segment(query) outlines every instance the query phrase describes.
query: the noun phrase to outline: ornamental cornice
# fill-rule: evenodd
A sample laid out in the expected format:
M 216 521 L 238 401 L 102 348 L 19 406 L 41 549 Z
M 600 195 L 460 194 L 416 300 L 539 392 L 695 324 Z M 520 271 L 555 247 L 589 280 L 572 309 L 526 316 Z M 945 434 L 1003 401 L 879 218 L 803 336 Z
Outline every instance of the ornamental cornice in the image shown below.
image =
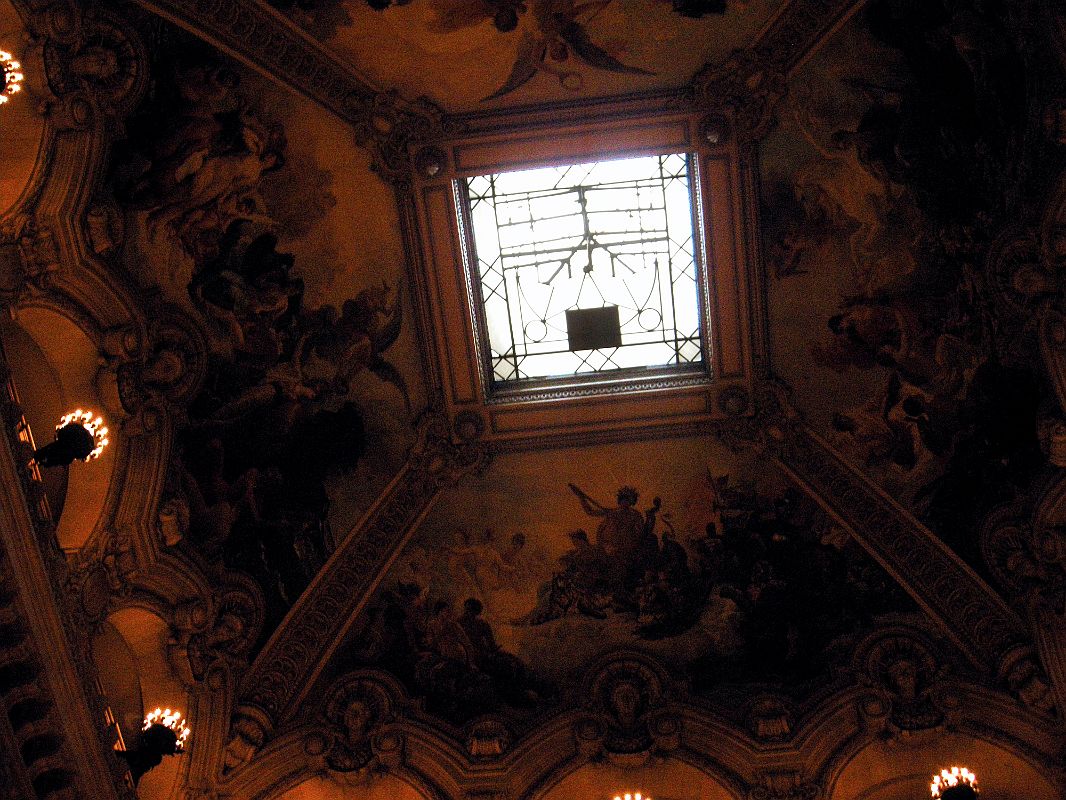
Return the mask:
M 357 670 L 339 676 L 306 705 L 301 717 L 284 722 L 251 760 L 220 776 L 215 788 L 228 796 L 263 796 L 295 785 L 311 774 L 328 775 L 341 784 L 371 782 L 385 773 L 406 779 L 435 797 L 491 796 L 526 798 L 581 765 L 594 762 L 628 767 L 676 760 L 696 765 L 740 796 L 757 800 L 791 800 L 826 797 L 843 767 L 863 748 L 887 738 L 910 741 L 954 731 L 975 735 L 1009 750 L 1054 778 L 1061 737 L 1050 733 L 1045 717 L 1020 709 L 1015 699 L 966 679 L 966 671 L 956 672 L 952 646 L 912 621 L 893 620 L 858 641 L 849 680 L 804 709 L 793 709 L 795 726 L 783 736 L 756 734 L 747 721 L 728 718 L 689 694 L 658 661 L 640 652 L 621 650 L 603 656 L 571 688 L 571 701 L 520 729 L 495 715 L 477 718 L 459 730 L 428 717 L 391 676 L 376 670 Z

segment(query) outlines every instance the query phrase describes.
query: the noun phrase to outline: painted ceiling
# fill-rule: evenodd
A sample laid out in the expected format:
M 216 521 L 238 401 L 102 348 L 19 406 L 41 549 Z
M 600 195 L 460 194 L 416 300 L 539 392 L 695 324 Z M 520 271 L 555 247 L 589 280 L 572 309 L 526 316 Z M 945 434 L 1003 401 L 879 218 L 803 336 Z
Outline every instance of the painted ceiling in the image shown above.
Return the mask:
M 899 3 L 874 2 L 792 78 L 778 128 L 762 143 L 761 158 L 774 370 L 794 389 L 797 404 L 841 452 L 914 512 L 975 567 L 981 568 L 974 531 L 986 513 L 1030 484 L 1046 462 L 1038 440 L 1039 422 L 1054 399 L 1034 349 L 1030 310 L 1045 290 L 1039 285 L 1003 286 L 996 237 L 1008 238 L 1011 219 L 1025 213 L 1026 199 L 1046 193 L 1045 176 L 1033 168 L 1044 155 L 1026 84 L 1033 56 L 1018 51 L 1003 31 L 1009 10 L 950 14 L 933 3 L 925 13 L 901 15 Z
M 780 0 L 743 0 L 739 2 L 674 3 L 670 0 L 535 0 L 503 3 L 478 0 L 418 0 L 388 4 L 348 0 L 308 4 L 277 0 L 273 3 L 322 40 L 331 51 L 354 67 L 371 85 L 396 90 L 407 99 L 426 97 L 448 111 L 470 111 L 519 104 L 553 102 L 679 87 L 687 83 L 702 65 L 723 60 L 731 51 L 749 45 L 783 4 Z
M 1006 6 L 965 13 L 935 1 L 910 14 L 899 0 L 872 0 L 791 77 L 776 127 L 759 147 L 771 366 L 803 416 L 854 464 L 983 573 L 975 532 L 985 514 L 1029 485 L 1047 463 L 1036 433 L 1052 399 L 1026 328 L 1025 304 L 1041 291 L 1036 279 L 1006 301 L 982 268 L 995 232 L 1019 211 L 1022 197 L 1042 191 L 1026 77 L 1032 65 L 1011 43 Z M 154 85 L 112 153 L 107 180 L 122 209 L 128 236 L 116 261 L 141 288 L 194 321 L 210 343 L 206 377 L 188 411 L 169 480 L 171 498 L 187 519 L 187 535 L 173 546 L 252 579 L 267 600 L 256 652 L 404 462 L 427 399 L 402 234 L 394 196 L 343 122 L 166 25 L 153 56 Z M 762 460 L 732 453 L 708 435 L 499 455 L 486 471 L 445 492 L 386 575 L 327 671 L 384 669 L 437 718 L 455 724 L 496 711 L 523 720 L 552 705 L 579 671 L 611 647 L 637 648 L 669 663 L 709 702 L 731 703 L 771 687 L 799 699 L 831 681 L 860 635 L 888 618 L 921 618 L 913 601 L 818 505 Z M 753 0 L 695 19 L 652 0 L 528 0 L 511 31 L 499 31 L 488 13 L 501 4 L 414 0 L 379 10 L 352 2 L 276 5 L 374 84 L 455 112 L 685 86 L 698 68 L 752 42 L 782 4 Z

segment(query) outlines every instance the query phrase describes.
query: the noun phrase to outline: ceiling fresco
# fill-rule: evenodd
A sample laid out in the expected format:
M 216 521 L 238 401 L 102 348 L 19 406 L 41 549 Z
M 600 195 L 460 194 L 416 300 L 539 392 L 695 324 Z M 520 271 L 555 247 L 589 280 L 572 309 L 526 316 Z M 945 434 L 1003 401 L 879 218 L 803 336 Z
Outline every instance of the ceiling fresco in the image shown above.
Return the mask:
M 1041 195 L 1045 176 L 1032 168 L 1040 154 L 1040 123 L 1030 107 L 1037 54 L 1018 52 L 1009 33 L 1012 4 L 903 3 L 896 0 L 873 0 L 791 79 L 777 129 L 761 145 L 764 216 L 774 370 L 790 385 L 805 416 L 836 446 L 980 570 L 976 533 L 982 516 L 1029 484 L 1045 462 L 1038 441 L 1039 422 L 1052 400 L 1038 359 L 1031 314 L 1047 285 L 1035 270 L 1028 281 L 1007 285 L 996 272 L 1002 254 L 994 234 L 1032 211 L 1024 199 Z
M 780 0 L 732 0 L 728 2 L 674 2 L 670 0 L 529 0 L 525 2 L 478 0 L 413 0 L 392 3 L 355 0 L 276 0 L 272 3 L 325 42 L 332 51 L 355 67 L 371 84 L 395 90 L 408 99 L 426 96 L 448 111 L 465 111 L 536 102 L 561 101 L 684 86 L 703 64 L 722 60 L 733 50 L 750 43 L 783 4 Z
M 738 457 L 703 439 L 680 440 L 499 456 L 486 474 L 448 491 L 415 534 L 372 600 L 362 624 L 340 652 L 335 669 L 380 668 L 398 677 L 429 712 L 456 724 L 495 711 L 521 719 L 552 705 L 601 654 L 620 648 L 638 649 L 675 666 L 697 692 L 728 701 L 744 686 L 773 686 L 799 696 L 828 678 L 828 666 L 848 651 L 848 643 L 882 614 L 913 609 L 909 598 L 800 492 L 750 457 Z
M 209 561 L 254 576 L 268 605 L 266 636 L 401 463 L 413 439 L 412 421 L 425 405 L 393 192 L 369 170 L 369 157 L 353 143 L 351 131 L 327 113 L 232 64 L 174 29 L 162 28 L 153 91 L 127 122 L 128 136 L 116 146 L 109 175 L 128 233 L 120 260 L 136 282 L 154 297 L 159 308 L 184 317 L 205 332 L 209 354 L 201 390 L 190 403 L 172 476 L 169 502 L 189 533 L 182 543 Z M 173 365 L 161 358 L 140 381 L 165 383 Z

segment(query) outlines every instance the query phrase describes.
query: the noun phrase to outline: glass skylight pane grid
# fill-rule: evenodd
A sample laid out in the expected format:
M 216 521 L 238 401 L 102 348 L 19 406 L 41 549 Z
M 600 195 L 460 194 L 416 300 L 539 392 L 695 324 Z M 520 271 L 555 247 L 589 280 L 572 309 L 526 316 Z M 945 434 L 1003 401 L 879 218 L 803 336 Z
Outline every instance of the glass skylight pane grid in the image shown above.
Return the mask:
M 506 381 L 611 370 L 701 363 L 702 357 L 687 155 L 673 154 L 477 176 L 467 181 L 484 316 L 495 381 Z M 571 352 L 566 311 L 593 309 L 616 306 L 621 346 Z

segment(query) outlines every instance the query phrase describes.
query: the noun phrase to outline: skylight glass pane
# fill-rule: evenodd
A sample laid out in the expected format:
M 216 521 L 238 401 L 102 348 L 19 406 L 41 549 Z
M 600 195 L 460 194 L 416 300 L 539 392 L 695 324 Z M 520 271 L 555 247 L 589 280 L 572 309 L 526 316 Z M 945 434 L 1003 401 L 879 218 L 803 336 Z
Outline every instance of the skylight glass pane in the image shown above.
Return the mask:
M 628 369 L 696 364 L 703 362 L 688 161 L 686 154 L 670 154 L 475 176 L 466 181 L 494 382 Z

